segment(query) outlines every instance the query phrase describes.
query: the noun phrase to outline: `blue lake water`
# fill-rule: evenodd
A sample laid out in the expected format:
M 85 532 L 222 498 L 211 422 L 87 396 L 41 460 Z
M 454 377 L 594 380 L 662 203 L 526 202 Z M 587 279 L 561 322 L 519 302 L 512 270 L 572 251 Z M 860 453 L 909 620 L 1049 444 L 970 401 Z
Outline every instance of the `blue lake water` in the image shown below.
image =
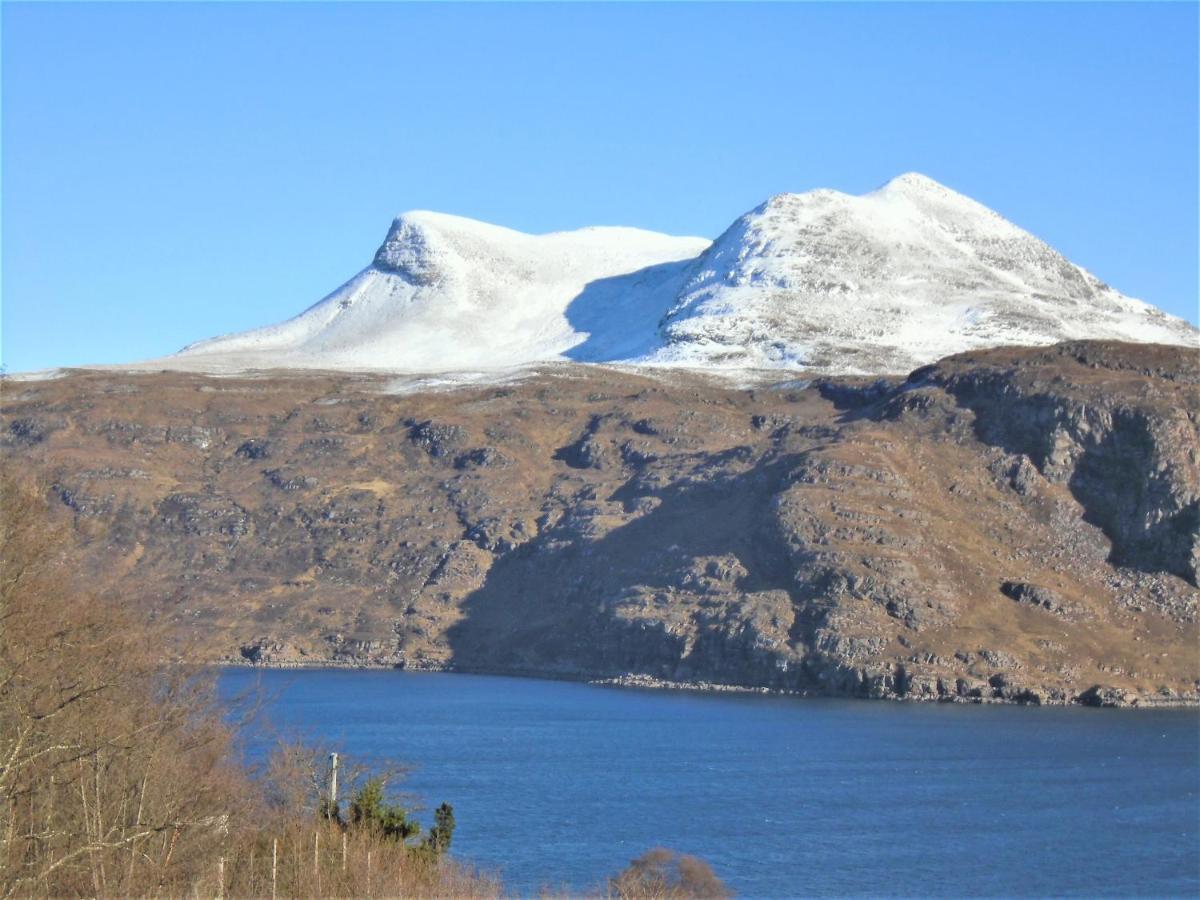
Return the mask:
M 742 897 L 945 895 L 1197 896 L 1200 892 L 1200 715 L 1196 710 L 1111 710 L 908 704 L 634 690 L 515 678 L 380 671 L 232 671 L 221 673 L 221 688 L 231 695 L 259 682 L 273 726 L 306 736 L 359 759 L 391 759 L 415 766 L 403 787 L 429 810 L 445 799 L 456 808 L 455 856 L 501 874 L 509 890 L 527 895 L 543 887 L 578 891 L 594 887 L 649 847 L 664 846 L 701 856 Z M 261 752 L 260 740 L 252 736 L 250 753 Z

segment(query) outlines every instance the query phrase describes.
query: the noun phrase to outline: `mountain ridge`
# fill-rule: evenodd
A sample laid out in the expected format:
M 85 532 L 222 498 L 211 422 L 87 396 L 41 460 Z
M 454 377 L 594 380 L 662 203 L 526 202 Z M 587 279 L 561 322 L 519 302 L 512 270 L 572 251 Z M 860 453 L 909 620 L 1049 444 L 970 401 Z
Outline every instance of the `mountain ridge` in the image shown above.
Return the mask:
M 152 365 L 173 369 L 226 370 L 296 368 L 434 372 L 495 369 L 558 360 L 729 371 L 797 369 L 823 374 L 899 374 L 947 355 L 990 346 L 1047 344 L 1062 340 L 1109 339 L 1196 345 L 1200 335 L 1192 325 L 1116 291 L 1035 237 L 981 204 L 921 174 L 907 173 L 860 197 L 826 189 L 775 195 L 739 218 L 714 241 L 609 225 L 535 235 L 452 215 L 420 210 L 397 215 L 369 265 L 320 301 L 287 322 L 194 343 Z

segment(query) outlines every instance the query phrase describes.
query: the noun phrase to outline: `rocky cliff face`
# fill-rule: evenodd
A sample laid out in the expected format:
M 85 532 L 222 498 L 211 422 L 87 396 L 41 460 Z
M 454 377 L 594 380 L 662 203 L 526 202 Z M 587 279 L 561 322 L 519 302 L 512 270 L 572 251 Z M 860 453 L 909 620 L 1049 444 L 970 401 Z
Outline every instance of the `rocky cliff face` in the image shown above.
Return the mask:
M 1030 356 L 999 353 L 966 356 L 914 374 L 910 386 L 937 385 L 976 415 L 976 435 L 989 444 L 1027 457 L 1048 480 L 1069 486 L 1089 522 L 1101 527 L 1112 543 L 1113 562 L 1147 570 L 1177 574 L 1196 586 L 1200 575 L 1200 453 L 1197 442 L 1196 371 L 1190 365 L 1180 369 L 1164 366 L 1155 354 L 1121 345 L 1083 343 L 1059 345 L 1032 356 L 1041 365 L 1017 367 Z M 1182 390 L 1155 392 L 1149 385 L 1159 382 L 1180 384 Z
M 273 664 L 371 664 L 780 689 L 815 693 L 920 699 L 1111 703 L 1196 701 L 1200 370 L 1193 350 L 1092 342 L 968 353 L 892 380 L 842 379 L 738 389 L 682 373 L 655 376 L 570 364 L 543 369 L 518 382 L 396 395 L 382 377 L 308 374 L 216 379 L 180 373 L 133 375 L 79 372 L 57 380 L 4 384 L 3 465 L 42 477 L 86 547 L 90 578 L 174 627 L 209 657 Z

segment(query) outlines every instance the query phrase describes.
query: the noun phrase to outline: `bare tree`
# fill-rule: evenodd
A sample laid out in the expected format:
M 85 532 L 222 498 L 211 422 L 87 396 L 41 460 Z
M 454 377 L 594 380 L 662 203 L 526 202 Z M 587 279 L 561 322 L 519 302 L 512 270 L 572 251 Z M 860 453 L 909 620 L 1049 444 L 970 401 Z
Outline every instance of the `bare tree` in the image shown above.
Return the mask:
M 87 893 L 99 895 L 152 892 L 189 876 L 189 867 L 228 837 L 230 821 L 253 795 L 243 774 L 230 762 L 230 735 L 213 704 L 211 677 L 198 668 L 162 664 L 162 645 L 151 631 L 71 583 L 70 529 L 50 523 L 40 493 L 7 477 L 0 484 L 0 796 L 4 796 L 0 835 L 0 887 L 6 893 Z
M 366 896 L 497 896 L 497 881 L 362 829 L 347 832 L 337 818 L 319 816 L 324 754 L 298 746 L 281 745 L 269 770 L 257 781 L 241 766 L 208 669 L 186 663 L 187 655 L 160 630 L 127 616 L 118 603 L 98 599 L 72 578 L 74 530 L 52 521 L 41 489 L 0 476 L 0 896 Z M 343 783 L 350 791 L 365 773 L 349 766 Z

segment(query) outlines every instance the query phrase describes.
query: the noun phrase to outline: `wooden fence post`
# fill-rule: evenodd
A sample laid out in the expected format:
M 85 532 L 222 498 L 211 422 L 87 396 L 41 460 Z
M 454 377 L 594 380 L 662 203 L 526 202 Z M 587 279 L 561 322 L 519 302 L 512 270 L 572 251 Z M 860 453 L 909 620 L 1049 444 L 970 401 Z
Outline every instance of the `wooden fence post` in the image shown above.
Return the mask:
M 271 890 L 271 894 L 272 900 L 276 900 L 277 874 L 278 850 L 278 840 L 274 837 L 272 848 Z

